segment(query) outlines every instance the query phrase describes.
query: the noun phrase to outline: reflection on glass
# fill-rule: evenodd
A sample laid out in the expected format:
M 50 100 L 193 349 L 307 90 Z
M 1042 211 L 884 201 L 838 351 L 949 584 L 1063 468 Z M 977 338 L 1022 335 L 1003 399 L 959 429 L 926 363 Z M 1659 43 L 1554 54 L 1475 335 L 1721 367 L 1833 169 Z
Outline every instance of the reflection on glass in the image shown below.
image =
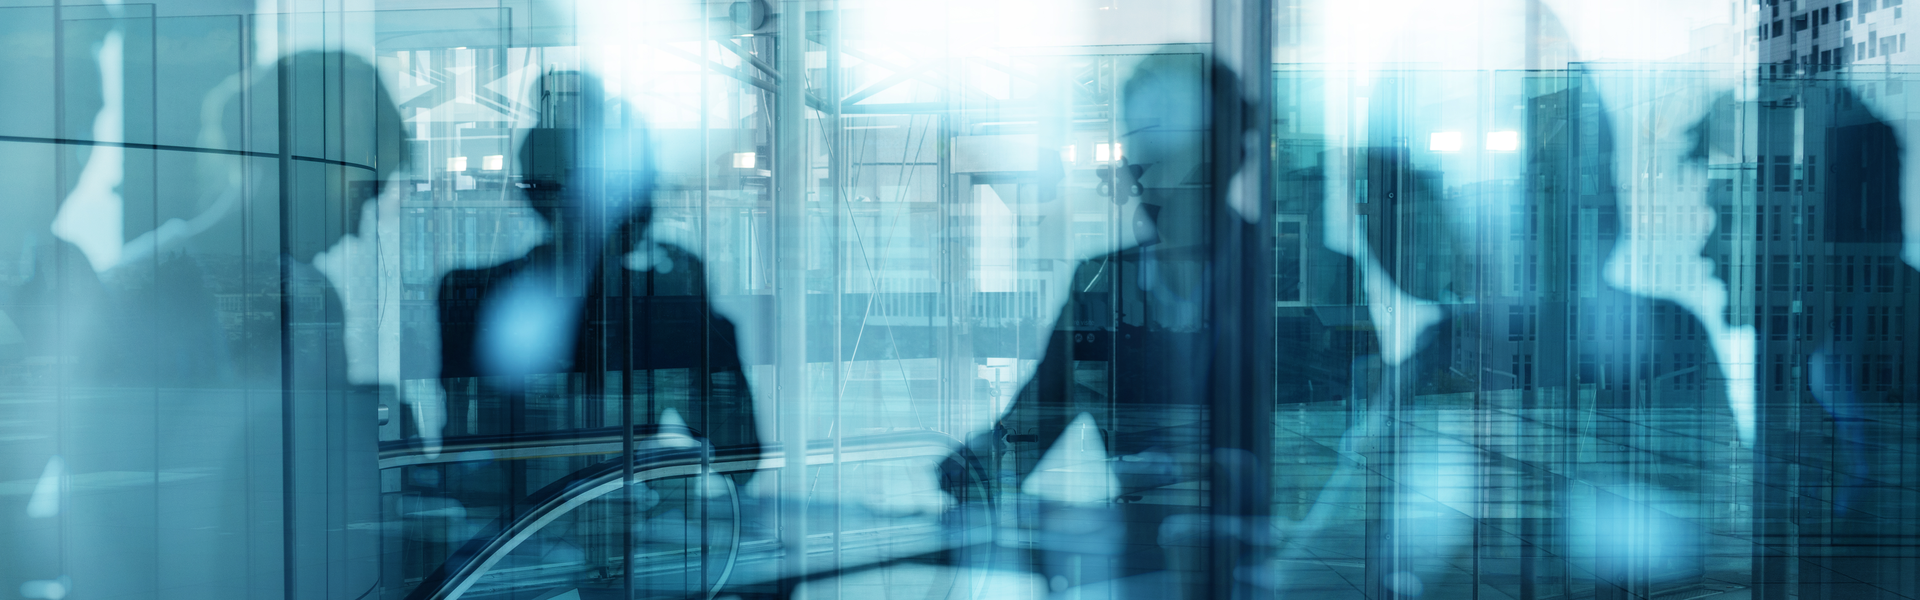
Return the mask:
M 0 590 L 25 598 L 1278 598 L 1909 598 L 1920 594 L 1913 572 L 1911 300 L 1920 256 L 1920 210 L 1908 211 L 1912 69 L 1901 2 L 1273 3 L 578 2 L 495 5 L 380 1 L 349 7 L 19 4 L 0 8 L 0 160 L 12 182 L 0 222 Z

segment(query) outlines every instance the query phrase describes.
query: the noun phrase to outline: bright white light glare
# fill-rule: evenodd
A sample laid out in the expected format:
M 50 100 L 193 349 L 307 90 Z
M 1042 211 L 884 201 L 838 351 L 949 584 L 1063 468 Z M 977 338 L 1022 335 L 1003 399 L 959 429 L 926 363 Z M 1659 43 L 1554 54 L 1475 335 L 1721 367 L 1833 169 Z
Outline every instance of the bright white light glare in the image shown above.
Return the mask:
M 58 515 L 60 508 L 60 496 L 62 479 L 64 475 L 64 463 L 60 456 L 52 456 L 46 465 L 40 478 L 31 495 L 27 505 L 27 515 L 32 518 L 43 518 Z
M 68 582 L 67 577 L 63 576 L 57 579 L 47 580 L 31 580 L 20 585 L 20 593 L 24 598 L 53 600 L 60 600 L 67 596 L 68 588 Z
M 1433 132 L 1430 137 L 1429 150 L 1435 152 L 1455 152 L 1461 150 L 1461 134 L 1458 132 Z
M 482 170 L 487 171 L 499 171 L 504 169 L 504 155 L 488 155 L 483 158 Z
M 666 447 L 671 448 L 698 447 L 700 443 L 682 432 L 687 429 L 686 422 L 675 409 L 669 407 L 664 410 L 658 422 L 661 427 L 661 433 L 642 443 L 646 448 Z
M 1082 413 L 1069 424 L 1067 429 L 1043 455 L 1032 474 L 1022 485 L 1022 493 L 1063 503 L 1099 503 L 1111 500 L 1118 485 L 1096 423 L 1090 414 Z
M 1519 144 L 1517 131 L 1497 131 L 1487 133 L 1485 148 L 1490 151 L 1516 151 Z
M 464 172 L 467 168 L 467 158 L 463 156 L 457 156 L 455 157 L 449 157 L 447 164 L 447 171 L 452 172 Z
M 1064 162 L 1073 163 L 1077 160 L 1076 146 L 1072 145 L 1061 147 L 1061 155 Z
M 575 328 L 570 325 L 581 307 L 571 298 L 555 296 L 550 290 L 540 287 L 538 273 L 524 273 L 513 278 L 496 291 L 496 296 L 480 307 L 479 318 L 484 327 L 479 338 L 479 358 L 489 372 L 512 376 L 544 372 L 559 366 L 569 365 L 575 337 Z
M 1123 151 L 1122 145 L 1119 143 L 1106 144 L 1106 143 L 1095 144 L 1095 161 L 1109 161 L 1121 159 Z
M 754 168 L 756 161 L 755 153 L 751 152 L 739 152 L 732 155 L 732 166 L 735 168 Z
M 1424 594 L 1424 586 L 1422 580 L 1415 574 L 1404 571 L 1399 571 L 1387 576 L 1386 586 L 1397 594 L 1412 597 L 1418 597 Z

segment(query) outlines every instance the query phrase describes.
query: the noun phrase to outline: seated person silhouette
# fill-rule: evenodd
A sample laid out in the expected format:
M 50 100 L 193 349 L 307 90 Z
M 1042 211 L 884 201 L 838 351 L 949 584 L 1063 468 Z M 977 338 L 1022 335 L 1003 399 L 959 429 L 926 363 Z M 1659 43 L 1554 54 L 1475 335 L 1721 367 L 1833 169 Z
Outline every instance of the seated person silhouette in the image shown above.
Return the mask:
M 1209 427 L 1208 373 L 1212 353 L 1208 308 L 1208 222 L 1227 206 L 1215 206 L 1208 189 L 1142 176 L 1205 169 L 1191 159 L 1204 154 L 1209 125 L 1204 59 L 1178 51 L 1129 58 L 1121 84 L 1118 140 L 1125 151 L 1095 191 L 1112 199 L 1127 218 L 1119 250 L 1080 262 L 1068 283 L 1070 289 L 1036 370 L 991 429 L 973 436 L 968 445 L 993 480 L 1013 483 L 1000 497 L 1029 502 L 1038 510 L 1032 564 L 1059 594 L 1070 587 L 1091 596 L 1122 597 L 1205 587 L 1204 529 L 1196 526 L 1208 513 L 1203 489 L 1217 463 Z M 1327 353 L 1301 357 L 1338 363 L 1298 371 L 1299 393 L 1319 393 L 1327 399 L 1345 391 L 1346 360 Z M 1232 81 L 1215 89 L 1239 89 L 1235 74 L 1218 68 L 1210 76 Z M 956 489 L 962 477 L 949 469 L 946 484 Z
M 545 75 L 541 126 L 530 131 L 519 149 L 520 184 L 536 212 L 548 223 L 552 237 L 521 258 L 486 269 L 452 271 L 441 280 L 441 383 L 447 390 L 449 445 L 458 437 L 617 427 L 622 397 L 632 402 L 634 424 L 688 428 L 717 448 L 747 448 L 754 455 L 760 445 L 733 324 L 709 307 L 701 261 L 672 245 L 643 242 L 652 211 L 652 150 L 645 129 L 607 129 L 602 103 L 585 100 L 605 97 L 596 78 L 586 73 L 560 72 Z M 528 401 L 542 387 L 564 390 L 564 403 Z M 629 268 L 629 253 L 648 252 L 644 271 Z

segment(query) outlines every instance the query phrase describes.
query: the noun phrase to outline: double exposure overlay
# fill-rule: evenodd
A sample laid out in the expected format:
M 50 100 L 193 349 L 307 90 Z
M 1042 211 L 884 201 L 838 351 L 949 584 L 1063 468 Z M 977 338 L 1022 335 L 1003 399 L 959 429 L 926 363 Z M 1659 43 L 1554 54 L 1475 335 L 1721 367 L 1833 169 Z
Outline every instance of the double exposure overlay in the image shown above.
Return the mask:
M 381 600 L 782 599 L 1908 599 L 1920 597 L 1920 172 L 1920 44 L 1901 0 L 1046 0 L 18 0 L 0 6 L 0 414 L 0 598 Z

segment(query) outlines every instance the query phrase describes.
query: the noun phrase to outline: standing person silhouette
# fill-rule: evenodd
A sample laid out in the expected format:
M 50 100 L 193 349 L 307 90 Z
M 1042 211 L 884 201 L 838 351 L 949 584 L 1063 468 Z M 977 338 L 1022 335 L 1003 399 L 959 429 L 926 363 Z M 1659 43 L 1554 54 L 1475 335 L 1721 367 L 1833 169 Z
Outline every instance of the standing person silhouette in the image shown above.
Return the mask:
M 395 291 L 379 277 L 382 246 L 399 244 L 394 238 L 400 195 L 388 184 L 407 170 L 406 134 L 398 108 L 370 62 L 343 51 L 307 51 L 282 58 L 271 70 L 255 75 L 251 89 L 228 109 L 239 112 L 244 103 L 274 98 L 285 157 L 300 156 L 325 136 L 339 136 L 337 164 L 301 160 L 255 161 L 252 168 L 277 167 L 275 171 L 255 174 L 254 181 L 279 181 L 283 286 L 282 363 L 287 426 L 289 501 L 291 579 L 297 597 L 357 597 L 373 593 L 381 583 L 381 504 L 378 453 L 379 426 L 398 398 L 397 356 L 383 356 L 379 330 L 382 300 Z
M 1232 535 L 1204 527 L 1215 509 L 1193 500 L 1208 483 L 1266 481 L 1240 468 L 1251 463 L 1211 439 L 1211 420 L 1236 417 L 1211 414 L 1208 370 L 1213 368 L 1216 326 L 1208 317 L 1220 301 L 1208 280 L 1230 270 L 1208 262 L 1210 224 L 1232 208 L 1212 198 L 1216 190 L 1145 176 L 1177 169 L 1206 154 L 1214 117 L 1208 89 L 1242 91 L 1238 75 L 1196 54 L 1170 49 L 1121 59 L 1115 117 L 1119 152 L 1103 171 L 1099 193 L 1109 196 L 1126 218 L 1117 250 L 1082 261 L 1067 282 L 1070 289 L 1037 368 L 990 430 L 971 436 L 969 448 L 989 472 L 988 480 L 1012 483 L 1004 497 L 1031 504 L 1035 512 L 1032 565 L 1058 594 L 1072 589 L 1092 597 L 1159 589 L 1181 597 L 1213 587 L 1262 584 L 1211 580 L 1206 540 Z M 944 475 L 949 490 L 957 490 L 964 478 L 952 462 Z M 1265 501 L 1263 486 L 1250 483 L 1244 494 Z
M 1521 597 L 1552 594 L 1566 569 L 1587 569 L 1600 597 L 1643 595 L 1697 582 L 1705 570 L 1706 507 L 1669 500 L 1696 497 L 1714 480 L 1702 471 L 1674 473 L 1677 460 L 1702 460 L 1737 431 L 1712 326 L 1674 300 L 1647 295 L 1612 273 L 1639 273 L 1618 258 L 1641 231 L 1629 227 L 1644 211 L 1695 208 L 1697 199 L 1672 190 L 1634 196 L 1613 178 L 1624 152 L 1616 150 L 1615 117 L 1551 9 L 1533 0 L 1509 0 L 1464 7 L 1429 6 L 1397 34 L 1392 59 L 1376 67 L 1365 86 L 1370 104 L 1352 120 L 1366 124 L 1355 164 L 1345 173 L 1328 173 L 1329 244 L 1359 266 L 1378 352 L 1353 374 L 1365 410 L 1348 435 L 1364 462 L 1366 592 L 1382 598 L 1463 594 L 1476 580 L 1455 565 L 1477 552 L 1475 532 L 1495 509 L 1518 515 L 1516 542 L 1545 550 L 1519 559 L 1511 593 Z M 1584 408 L 1608 416 L 1572 426 L 1576 436 L 1601 440 L 1620 451 L 1563 473 L 1514 464 L 1499 435 L 1446 436 L 1448 415 L 1575 414 Z M 1551 437 L 1548 422 L 1531 417 L 1517 422 L 1519 435 Z M 1668 261 L 1705 262 L 1697 246 L 1664 248 Z M 1509 481 L 1525 493 L 1506 497 L 1489 491 L 1486 481 Z M 1339 181 L 1364 180 L 1351 195 L 1333 193 Z M 1582 505 L 1592 510 L 1555 512 L 1538 507 Z M 1555 531 L 1592 532 L 1577 544 Z M 1470 406 L 1443 406 L 1447 396 L 1471 400 Z M 1649 432 L 1656 421 L 1686 430 Z M 1657 541 L 1638 532 L 1660 530 Z M 1490 114 L 1476 122 L 1461 115 Z
M 452 271 L 441 280 L 440 304 L 443 357 L 440 378 L 449 395 L 448 436 L 507 435 L 546 430 L 588 429 L 620 425 L 603 410 L 571 411 L 580 417 L 545 412 L 527 403 L 529 384 L 535 378 L 564 374 L 571 401 L 582 406 L 609 401 L 627 385 L 652 400 L 634 411 L 635 425 L 673 425 L 676 418 L 716 447 L 759 447 L 758 436 L 733 324 L 708 306 L 701 261 L 682 249 L 645 240 L 655 176 L 647 130 L 607 128 L 603 87 L 592 74 L 562 71 L 543 76 L 541 126 L 530 131 L 518 152 L 522 186 L 552 236 L 521 258 L 486 269 Z M 689 368 L 692 375 L 684 380 L 649 376 L 650 372 Z M 628 260 L 637 250 L 646 260 Z

